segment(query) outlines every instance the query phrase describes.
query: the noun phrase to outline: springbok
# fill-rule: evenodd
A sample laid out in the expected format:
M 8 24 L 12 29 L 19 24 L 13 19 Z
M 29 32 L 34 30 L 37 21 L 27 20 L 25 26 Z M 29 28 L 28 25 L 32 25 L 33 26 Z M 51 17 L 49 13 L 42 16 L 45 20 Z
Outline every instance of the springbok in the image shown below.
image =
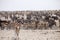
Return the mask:
M 44 27 L 44 29 L 48 28 L 48 24 L 49 26 L 48 22 L 42 21 L 41 20 L 38 24 L 38 28 L 37 26 L 38 29 L 43 29 Z
M 8 23 L 9 25 L 10 21 L 2 20 L 4 21 L 0 20 L 0 25 L 1 29 L 8 28 Z
M 15 31 L 18 37 L 19 34 L 20 28 L 21 25 L 17 22 L 15 21 L 12 23 L 14 28 L 15 28 Z

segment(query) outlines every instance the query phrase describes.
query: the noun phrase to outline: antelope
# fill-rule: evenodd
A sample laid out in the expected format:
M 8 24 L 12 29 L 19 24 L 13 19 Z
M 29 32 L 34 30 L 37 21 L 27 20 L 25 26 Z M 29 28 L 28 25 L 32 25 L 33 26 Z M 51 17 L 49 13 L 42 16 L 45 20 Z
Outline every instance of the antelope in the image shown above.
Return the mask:
M 39 29 L 46 28 L 44 29 L 48 28 L 48 24 L 49 26 L 48 22 L 42 21 L 41 20 L 38 24 L 38 27 L 37 28 Z
M 17 22 L 15 21 L 12 23 L 14 28 L 15 28 L 15 31 L 18 37 L 19 34 L 20 28 L 21 25 Z
M 10 21 L 7 21 L 3 20 L 5 21 L 0 20 L 0 25 L 1 29 L 4 29 L 6 26 L 8 29 L 8 23 L 9 25 Z

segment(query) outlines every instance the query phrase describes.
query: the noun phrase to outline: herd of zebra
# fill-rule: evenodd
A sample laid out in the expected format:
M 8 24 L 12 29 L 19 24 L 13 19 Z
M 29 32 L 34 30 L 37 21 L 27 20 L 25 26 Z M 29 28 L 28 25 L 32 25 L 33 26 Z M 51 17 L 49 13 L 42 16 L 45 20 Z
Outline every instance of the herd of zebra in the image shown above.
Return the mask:
M 53 25 L 54 26 L 58 27 L 57 26 L 59 27 L 60 25 L 56 25 L 59 24 L 60 20 L 60 15 L 59 17 L 60 11 L 58 15 L 54 13 L 40 13 L 36 12 L 34 13 L 30 12 L 29 14 L 25 14 L 24 12 L 23 17 L 24 15 L 25 19 L 22 17 L 18 16 L 17 18 L 14 14 L 13 17 L 11 14 L 10 16 L 11 20 L 7 21 L 8 20 L 1 20 L 0 18 L 0 28 L 1 30 L 8 29 L 6 30 L 11 29 L 48 29 L 48 28 L 52 29 Z M 16 13 L 16 14 L 20 15 L 17 13 Z M 20 17 L 20 19 L 18 18 Z M 21 12 L 21 14 L 22 14 L 22 13 Z

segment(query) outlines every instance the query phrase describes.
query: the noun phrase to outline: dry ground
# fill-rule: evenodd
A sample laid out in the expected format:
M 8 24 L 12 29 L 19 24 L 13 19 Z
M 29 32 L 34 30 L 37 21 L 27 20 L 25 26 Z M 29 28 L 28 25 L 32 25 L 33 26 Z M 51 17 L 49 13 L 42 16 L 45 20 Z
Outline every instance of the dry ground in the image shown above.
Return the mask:
M 18 39 L 17 38 L 16 34 L 14 30 L 0 30 L 0 40 L 15 40 L 15 39 L 19 40 L 60 40 L 60 31 L 58 30 L 20 30 L 19 34 L 18 38 L 19 37 Z

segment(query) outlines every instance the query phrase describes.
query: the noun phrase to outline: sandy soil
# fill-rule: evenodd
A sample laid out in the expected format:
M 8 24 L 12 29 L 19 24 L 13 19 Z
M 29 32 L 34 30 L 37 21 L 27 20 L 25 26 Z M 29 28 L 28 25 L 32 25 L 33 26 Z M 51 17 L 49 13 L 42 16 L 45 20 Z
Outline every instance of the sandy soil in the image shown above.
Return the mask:
M 15 39 L 20 40 L 60 40 L 60 31 L 58 30 L 20 30 L 19 35 L 17 38 L 16 34 L 14 30 L 0 30 L 0 40 L 17 40 Z

